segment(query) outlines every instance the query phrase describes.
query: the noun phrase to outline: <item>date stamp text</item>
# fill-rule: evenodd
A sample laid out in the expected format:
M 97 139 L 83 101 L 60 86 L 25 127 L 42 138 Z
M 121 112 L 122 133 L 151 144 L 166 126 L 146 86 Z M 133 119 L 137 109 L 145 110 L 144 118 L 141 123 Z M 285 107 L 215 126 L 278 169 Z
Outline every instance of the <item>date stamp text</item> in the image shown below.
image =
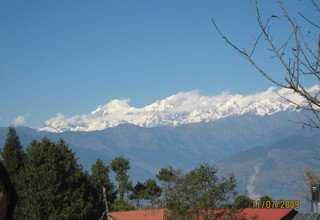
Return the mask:
M 300 207 L 300 201 L 298 200 L 262 200 L 253 200 L 253 208 L 279 208 L 286 209 L 284 208 L 299 209 Z

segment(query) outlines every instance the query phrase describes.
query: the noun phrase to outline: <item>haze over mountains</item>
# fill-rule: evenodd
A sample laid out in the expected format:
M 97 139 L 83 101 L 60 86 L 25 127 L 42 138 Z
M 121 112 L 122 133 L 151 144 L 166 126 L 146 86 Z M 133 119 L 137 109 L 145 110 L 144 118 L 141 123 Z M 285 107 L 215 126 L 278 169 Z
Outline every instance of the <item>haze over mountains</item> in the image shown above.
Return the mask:
M 46 121 L 39 131 L 61 132 L 66 131 L 90 131 L 101 130 L 123 124 L 128 123 L 138 125 L 144 127 L 169 126 L 175 126 L 183 124 L 213 121 L 222 118 L 250 113 L 258 115 L 270 115 L 280 111 L 294 110 L 295 106 L 287 101 L 280 96 L 288 98 L 301 105 L 303 104 L 303 99 L 289 90 L 283 89 L 275 92 L 274 88 L 270 88 L 266 91 L 250 95 L 233 95 L 226 92 L 216 96 L 201 96 L 198 91 L 184 92 L 179 93 L 141 108 L 137 108 L 129 106 L 129 99 L 120 100 L 116 99 L 109 102 L 104 105 L 98 106 L 95 110 L 88 114 L 79 115 L 67 117 L 60 113 L 55 117 Z M 309 88 L 309 92 L 317 91 L 318 85 Z

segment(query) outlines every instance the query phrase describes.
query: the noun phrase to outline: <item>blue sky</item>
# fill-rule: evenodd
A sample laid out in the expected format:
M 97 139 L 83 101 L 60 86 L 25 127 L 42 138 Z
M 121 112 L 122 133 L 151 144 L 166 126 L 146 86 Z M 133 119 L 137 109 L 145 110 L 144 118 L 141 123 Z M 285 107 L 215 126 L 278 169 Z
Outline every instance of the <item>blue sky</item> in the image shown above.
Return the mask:
M 36 128 L 59 112 L 67 116 L 88 113 L 97 107 L 113 99 L 130 98 L 130 106 L 141 107 L 179 92 L 197 89 L 204 95 L 216 95 L 226 90 L 235 93 L 248 94 L 264 90 L 273 85 L 264 79 L 237 53 L 223 42 L 213 27 L 211 18 L 215 19 L 224 32 L 242 46 L 250 46 L 254 35 L 259 33 L 252 1 L 246 0 L 209 1 L 183 0 L 163 0 L 159 1 L 143 0 L 102 0 L 94 1 L 74 0 L 36 1 L 0 0 L 0 126 L 8 126 L 18 116 L 25 120 L 24 125 Z M 310 16 L 315 12 L 307 1 L 285 1 L 290 12 L 294 13 L 298 10 Z M 265 17 L 279 12 L 279 8 L 275 1 L 261 1 L 261 9 Z M 286 31 L 282 25 L 274 25 L 275 31 L 281 37 L 285 37 Z M 280 68 L 271 61 L 266 67 L 273 72 L 279 72 Z M 258 53 L 258 59 L 264 60 L 263 56 Z

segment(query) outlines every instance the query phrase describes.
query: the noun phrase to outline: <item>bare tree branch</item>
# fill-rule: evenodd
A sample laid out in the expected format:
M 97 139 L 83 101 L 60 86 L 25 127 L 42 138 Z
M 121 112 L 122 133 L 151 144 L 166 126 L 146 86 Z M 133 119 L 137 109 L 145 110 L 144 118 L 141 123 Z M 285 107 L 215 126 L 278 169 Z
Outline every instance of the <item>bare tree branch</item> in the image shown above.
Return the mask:
M 320 26 L 316 24 L 307 18 L 302 14 L 299 12 L 297 13 L 301 16 L 308 22 L 314 26 L 320 29 Z
M 223 39 L 225 40 L 227 44 L 228 44 L 241 54 L 246 59 L 258 70 L 261 74 L 273 83 L 280 87 L 286 88 L 290 88 L 289 87 L 282 84 L 283 83 L 278 82 L 272 78 L 258 66 L 252 58 L 246 51 L 241 49 L 231 42 L 220 30 L 213 19 L 212 20 L 213 24 L 215 28 L 218 32 L 222 38 Z
M 247 50 L 246 48 L 241 48 L 231 41 L 219 28 L 213 18 L 212 20 L 214 27 L 225 42 L 239 53 L 264 77 L 278 87 L 289 89 L 303 97 L 305 104 L 303 105 L 283 96 L 278 93 L 283 99 L 296 106 L 297 111 L 298 110 L 302 109 L 313 114 L 313 118 L 307 115 L 307 121 L 301 121 L 300 124 L 314 128 L 320 128 L 320 101 L 319 97 L 320 91 L 320 70 L 320 34 L 316 33 L 319 37 L 316 41 L 316 50 L 312 50 L 305 38 L 305 35 L 302 31 L 295 17 L 290 16 L 282 0 L 278 1 L 282 13 L 282 17 L 288 21 L 291 32 L 288 38 L 282 43 L 279 47 L 271 34 L 270 27 L 272 19 L 281 19 L 274 14 L 264 21 L 261 15 L 257 0 L 254 7 L 255 8 L 258 25 L 260 32 L 258 36 L 253 41 L 251 50 Z M 262 40 L 263 38 L 268 45 L 265 49 L 272 54 L 271 58 L 276 58 L 284 69 L 284 75 L 283 82 L 276 80 L 270 72 L 265 71 L 263 67 L 255 61 L 254 56 L 258 45 Z M 305 77 L 310 77 L 318 83 L 316 90 L 311 93 L 304 85 Z M 301 17 L 319 30 L 320 26 L 313 22 L 301 13 L 298 12 Z M 320 12 L 318 4 L 313 0 L 311 0 L 312 4 L 318 12 Z M 309 37 L 310 31 L 308 31 L 307 37 Z
M 316 9 L 320 12 L 320 6 L 313 0 L 311 0 L 311 1 Z

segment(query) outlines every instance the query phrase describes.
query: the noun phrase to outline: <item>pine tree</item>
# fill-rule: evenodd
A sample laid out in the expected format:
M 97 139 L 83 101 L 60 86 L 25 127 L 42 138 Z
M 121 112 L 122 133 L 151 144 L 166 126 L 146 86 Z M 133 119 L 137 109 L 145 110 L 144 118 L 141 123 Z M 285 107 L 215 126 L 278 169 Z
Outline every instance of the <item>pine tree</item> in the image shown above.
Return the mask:
M 157 184 L 155 180 L 149 179 L 145 181 L 145 187 L 146 187 L 144 191 L 144 199 L 148 200 L 152 203 L 154 203 L 156 199 L 160 197 L 161 195 L 161 189 Z
M 77 162 L 75 155 L 63 140 L 56 143 L 52 142 L 45 137 L 41 142 L 35 140 L 27 147 L 25 165 L 19 176 L 19 185 L 22 190 L 20 195 L 22 202 L 19 212 L 19 218 L 26 219 L 88 219 L 92 218 L 93 202 L 91 192 L 91 187 L 89 183 L 88 176 Z
M 136 185 L 134 186 L 132 190 L 132 194 L 130 195 L 130 199 L 135 200 L 138 208 L 142 208 L 139 201 L 144 200 L 145 202 L 149 201 L 149 204 L 146 203 L 148 207 L 154 207 L 157 199 L 161 196 L 161 188 L 157 185 L 156 181 L 151 179 L 147 179 L 144 184 L 138 181 Z
M 116 177 L 115 177 L 118 182 L 118 188 L 120 200 L 124 200 L 124 196 L 126 192 L 130 190 L 132 188 L 132 184 L 130 180 L 129 182 L 129 176 L 127 175 L 127 171 L 130 169 L 129 160 L 125 158 L 121 157 L 117 157 L 111 161 L 111 169 L 116 173 Z
M 19 137 L 17 135 L 16 131 L 14 127 L 10 126 L 8 132 L 4 147 L 2 148 L 1 153 L 2 161 L 6 168 L 14 184 L 16 184 L 17 180 L 17 175 L 19 171 L 23 166 L 24 159 L 25 155 L 25 153 L 20 143 Z
M 146 188 L 145 184 L 142 183 L 138 181 L 135 186 L 134 186 L 132 190 L 132 194 L 129 197 L 130 200 L 134 200 L 136 201 L 136 205 L 140 210 L 141 208 L 140 201 L 144 199 L 145 197 L 145 192 Z
M 119 199 L 116 200 L 112 207 L 112 209 L 116 211 L 125 210 L 131 210 L 136 208 L 126 200 L 125 195 L 125 194 L 129 194 L 127 193 L 132 190 L 132 183 L 129 179 L 129 175 L 127 173 L 130 168 L 129 161 L 128 159 L 121 157 L 117 157 L 111 161 L 111 168 L 115 173 L 116 174 L 115 178 L 118 183 L 118 185 Z
M 110 210 L 110 208 L 116 198 L 116 194 L 115 187 L 113 184 L 110 180 L 109 175 L 110 171 L 109 166 L 106 165 L 102 160 L 98 159 L 97 160 L 91 167 L 91 170 L 90 181 L 93 188 L 95 207 L 94 205 L 95 210 L 95 214 L 96 212 L 98 218 L 105 210 L 105 206 L 104 199 L 102 193 L 103 186 L 106 189 L 108 205 Z

